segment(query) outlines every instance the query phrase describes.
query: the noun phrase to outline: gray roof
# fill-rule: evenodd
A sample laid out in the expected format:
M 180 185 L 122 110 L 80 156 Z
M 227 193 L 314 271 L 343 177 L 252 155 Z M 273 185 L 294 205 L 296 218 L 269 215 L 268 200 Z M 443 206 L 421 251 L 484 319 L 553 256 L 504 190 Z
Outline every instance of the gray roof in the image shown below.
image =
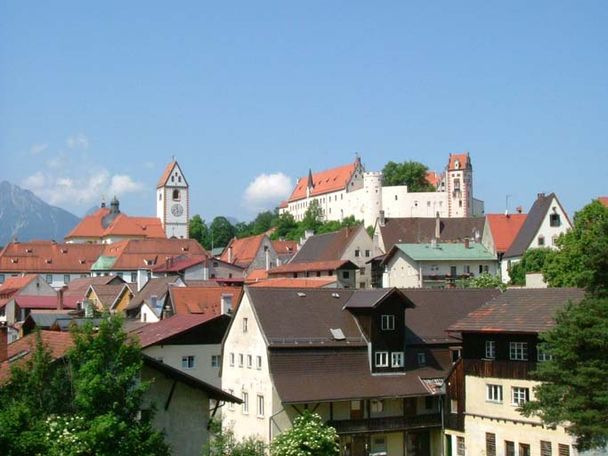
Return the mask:
M 316 235 L 308 238 L 292 259 L 290 263 L 299 263 L 323 261 L 340 260 L 348 246 L 358 234 L 360 230 L 364 230 L 363 225 L 351 228 L 347 228 L 334 232 Z
M 136 292 L 126 308 L 128 310 L 138 309 L 144 302 L 153 296 L 157 296 L 159 299 L 167 293 L 170 285 L 175 283 L 180 278 L 177 276 L 170 276 L 168 277 L 163 277 L 150 279 L 139 292 Z
M 578 303 L 584 296 L 584 290 L 575 288 L 546 288 L 544 289 L 510 289 L 478 309 L 473 311 L 463 318 L 449 327 L 449 331 L 472 332 L 490 332 L 539 333 L 547 330 L 554 326 L 556 313 L 566 306 L 568 302 Z
M 387 218 L 384 226 L 380 226 L 381 235 L 385 250 L 386 251 L 390 250 L 395 244 L 405 244 L 428 243 L 435 238 L 436 224 L 436 218 L 415 218 Z M 471 217 L 467 218 L 440 218 L 440 242 L 463 242 L 465 238 L 475 239 L 476 232 L 480 238 L 483 233 L 485 221 L 485 217 Z
M 401 294 L 396 288 L 379 288 L 377 289 L 359 289 L 347 302 L 344 307 L 347 309 L 368 309 L 376 307 L 381 302 L 391 293 L 396 291 Z
M 551 207 L 551 203 L 554 197 L 561 208 L 565 215 L 566 213 L 561 204 L 553 192 L 547 195 L 539 194 L 528 214 L 525 221 L 518 234 L 505 254 L 503 258 L 521 257 L 534 241 L 535 236 Z

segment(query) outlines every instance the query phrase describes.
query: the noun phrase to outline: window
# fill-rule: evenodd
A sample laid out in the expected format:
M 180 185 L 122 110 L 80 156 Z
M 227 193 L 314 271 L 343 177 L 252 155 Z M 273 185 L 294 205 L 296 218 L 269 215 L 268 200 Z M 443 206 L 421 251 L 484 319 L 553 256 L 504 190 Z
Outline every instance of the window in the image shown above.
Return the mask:
M 261 370 L 262 366 L 262 357 L 258 355 L 256 358 L 256 368 L 259 370 Z
M 360 250 L 358 249 L 356 249 L 354 253 L 355 255 L 355 257 L 359 257 L 360 255 Z
M 188 356 L 183 356 L 182 359 L 182 368 L 185 369 L 193 369 L 195 366 L 195 358 L 192 354 Z
M 393 315 L 382 315 L 381 318 L 381 329 L 386 331 L 389 330 L 394 330 L 395 326 L 395 316 Z
M 130 281 L 131 283 L 135 283 L 137 280 L 137 273 L 133 272 L 130 275 Z
M 510 360 L 518 360 L 527 361 L 528 359 L 527 342 L 510 342 Z
M 180 199 L 180 191 L 176 189 L 172 191 L 172 197 L 174 201 L 179 201 Z
M 229 402 L 228 405 L 229 410 L 234 410 L 234 405 L 236 405 L 232 402 Z M 234 391 L 231 389 L 227 389 L 227 392 L 232 395 L 234 394 Z
M 496 456 L 496 435 L 493 433 L 486 433 L 486 456 Z
M 376 367 L 388 367 L 388 352 L 376 352 L 375 355 L 375 363 Z
M 550 226 L 553 227 L 557 227 L 561 225 L 560 215 L 556 213 L 552 213 L 551 215 L 550 213 Z
M 450 275 L 452 276 L 456 276 L 457 274 L 457 266 L 450 266 Z
M 435 398 L 432 396 L 425 396 L 425 409 L 428 410 L 434 410 L 435 408 Z
M 242 326 L 243 333 L 246 333 L 248 329 L 248 319 L 243 317 Z
M 456 451 L 457 456 L 464 456 L 465 454 L 465 441 L 464 437 L 458 436 L 457 437 L 457 453 Z
M 5 276 L 4 274 L 0 274 L 0 285 L 2 282 L 3 284 L 5 280 Z
M 252 358 L 253 358 L 251 354 L 247 355 L 247 368 L 252 368 L 252 363 L 253 365 Z
M 519 456 L 531 456 L 530 449 L 530 445 L 525 443 L 520 443 L 519 446 Z
M 552 456 L 552 446 L 551 442 L 547 441 L 542 441 L 541 439 L 540 444 L 540 456 Z
M 543 235 L 541 235 L 537 238 L 537 242 L 538 246 L 544 246 L 545 244 L 545 239 Z
M 259 417 L 263 417 L 264 415 L 264 399 L 263 395 L 257 395 L 257 416 Z
M 230 366 L 233 367 L 235 364 L 235 357 L 234 353 L 230 353 L 229 358 L 230 362 Z
M 365 250 L 365 257 L 370 257 L 371 253 L 370 250 Z
M 68 284 L 70 281 L 70 276 L 69 274 L 65 274 L 63 279 L 64 283 L 64 284 Z
M 404 359 L 403 352 L 392 352 L 391 355 L 391 363 L 392 367 L 403 367 L 404 363 L 403 362 Z
M 515 456 L 515 446 L 514 442 L 510 441 L 505 441 L 505 456 Z
M 158 195 L 158 200 L 161 201 L 162 199 L 162 194 L 160 191 Z
M 486 387 L 487 393 L 486 400 L 492 402 L 502 402 L 503 398 L 503 387 L 500 385 L 491 384 L 487 384 Z
M 515 405 L 521 405 L 528 401 L 529 401 L 529 388 L 521 387 L 512 387 L 512 404 Z
M 242 394 L 242 412 L 243 414 L 247 414 L 249 413 L 248 394 L 248 393 L 243 391 Z
M 383 411 L 383 401 L 381 400 L 376 400 L 374 399 L 370 401 L 370 406 L 371 412 L 378 413 Z
M 244 356 L 243 354 L 239 354 L 239 367 L 243 367 L 244 363 Z
M 551 355 L 547 352 L 544 350 L 542 345 L 537 345 L 537 359 L 540 363 L 541 362 L 547 361 L 552 359 L 552 355 Z
M 458 401 L 454 399 L 451 399 L 450 402 L 450 413 L 458 413 Z
M 464 268 L 464 273 L 466 274 L 470 274 L 470 265 L 465 265 Z
M 496 341 L 494 340 L 486 340 L 486 358 L 491 359 L 495 359 L 496 357 Z
M 221 359 L 220 355 L 212 355 L 211 360 L 211 366 L 215 368 L 219 368 L 220 367 Z
M 418 365 L 421 366 L 425 366 L 426 364 L 426 356 L 424 352 L 419 352 L 418 354 L 417 352 L 417 357 Z
M 366 271 L 365 267 L 361 267 L 360 270 L 360 274 L 364 275 Z
M 349 271 L 343 271 L 342 275 L 344 279 L 350 278 L 349 277 Z
M 54 281 L 53 280 L 52 274 L 47 274 L 46 277 L 46 282 L 50 284 Z
M 569 445 L 563 444 L 558 444 L 558 456 L 569 456 L 570 454 L 570 449 Z

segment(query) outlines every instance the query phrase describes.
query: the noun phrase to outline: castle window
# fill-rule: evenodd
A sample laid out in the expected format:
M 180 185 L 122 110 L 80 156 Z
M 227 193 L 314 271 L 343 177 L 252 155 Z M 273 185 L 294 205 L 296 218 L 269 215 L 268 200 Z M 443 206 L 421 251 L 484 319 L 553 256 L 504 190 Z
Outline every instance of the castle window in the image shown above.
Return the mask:
M 174 191 L 173 189 L 172 197 L 174 201 L 179 201 L 180 199 L 180 191 L 176 189 Z

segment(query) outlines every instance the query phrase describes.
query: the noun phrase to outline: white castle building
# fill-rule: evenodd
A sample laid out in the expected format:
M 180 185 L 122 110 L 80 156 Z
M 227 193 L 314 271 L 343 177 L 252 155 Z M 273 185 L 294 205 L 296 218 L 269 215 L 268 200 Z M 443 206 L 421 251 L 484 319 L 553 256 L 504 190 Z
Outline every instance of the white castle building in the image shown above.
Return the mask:
M 309 176 L 299 178 L 289 199 L 280 204 L 279 213 L 292 213 L 296 221 L 301 221 L 312 201 L 317 201 L 325 221 L 338 220 L 351 216 L 364 221 L 365 226 L 373 226 L 383 210 L 384 217 L 394 218 L 413 217 L 434 217 L 438 214 L 442 217 L 464 217 L 481 216 L 484 212 L 484 202 L 473 197 L 473 171 L 470 157 L 468 153 L 450 155 L 445 171 L 441 174 L 429 173 L 426 178 L 437 188 L 436 192 L 409 192 L 407 186 L 382 186 L 383 176 L 381 172 L 366 172 L 359 157 L 351 164 L 315 173 L 309 172 Z

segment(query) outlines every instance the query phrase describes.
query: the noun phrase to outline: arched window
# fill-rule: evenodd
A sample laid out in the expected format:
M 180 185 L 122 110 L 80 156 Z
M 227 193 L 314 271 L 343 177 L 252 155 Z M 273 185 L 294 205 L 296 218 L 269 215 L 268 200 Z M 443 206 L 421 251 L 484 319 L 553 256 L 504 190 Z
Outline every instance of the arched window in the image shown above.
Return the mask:
M 180 199 L 180 191 L 176 189 L 174 190 L 173 191 L 173 200 L 175 201 L 179 201 Z

